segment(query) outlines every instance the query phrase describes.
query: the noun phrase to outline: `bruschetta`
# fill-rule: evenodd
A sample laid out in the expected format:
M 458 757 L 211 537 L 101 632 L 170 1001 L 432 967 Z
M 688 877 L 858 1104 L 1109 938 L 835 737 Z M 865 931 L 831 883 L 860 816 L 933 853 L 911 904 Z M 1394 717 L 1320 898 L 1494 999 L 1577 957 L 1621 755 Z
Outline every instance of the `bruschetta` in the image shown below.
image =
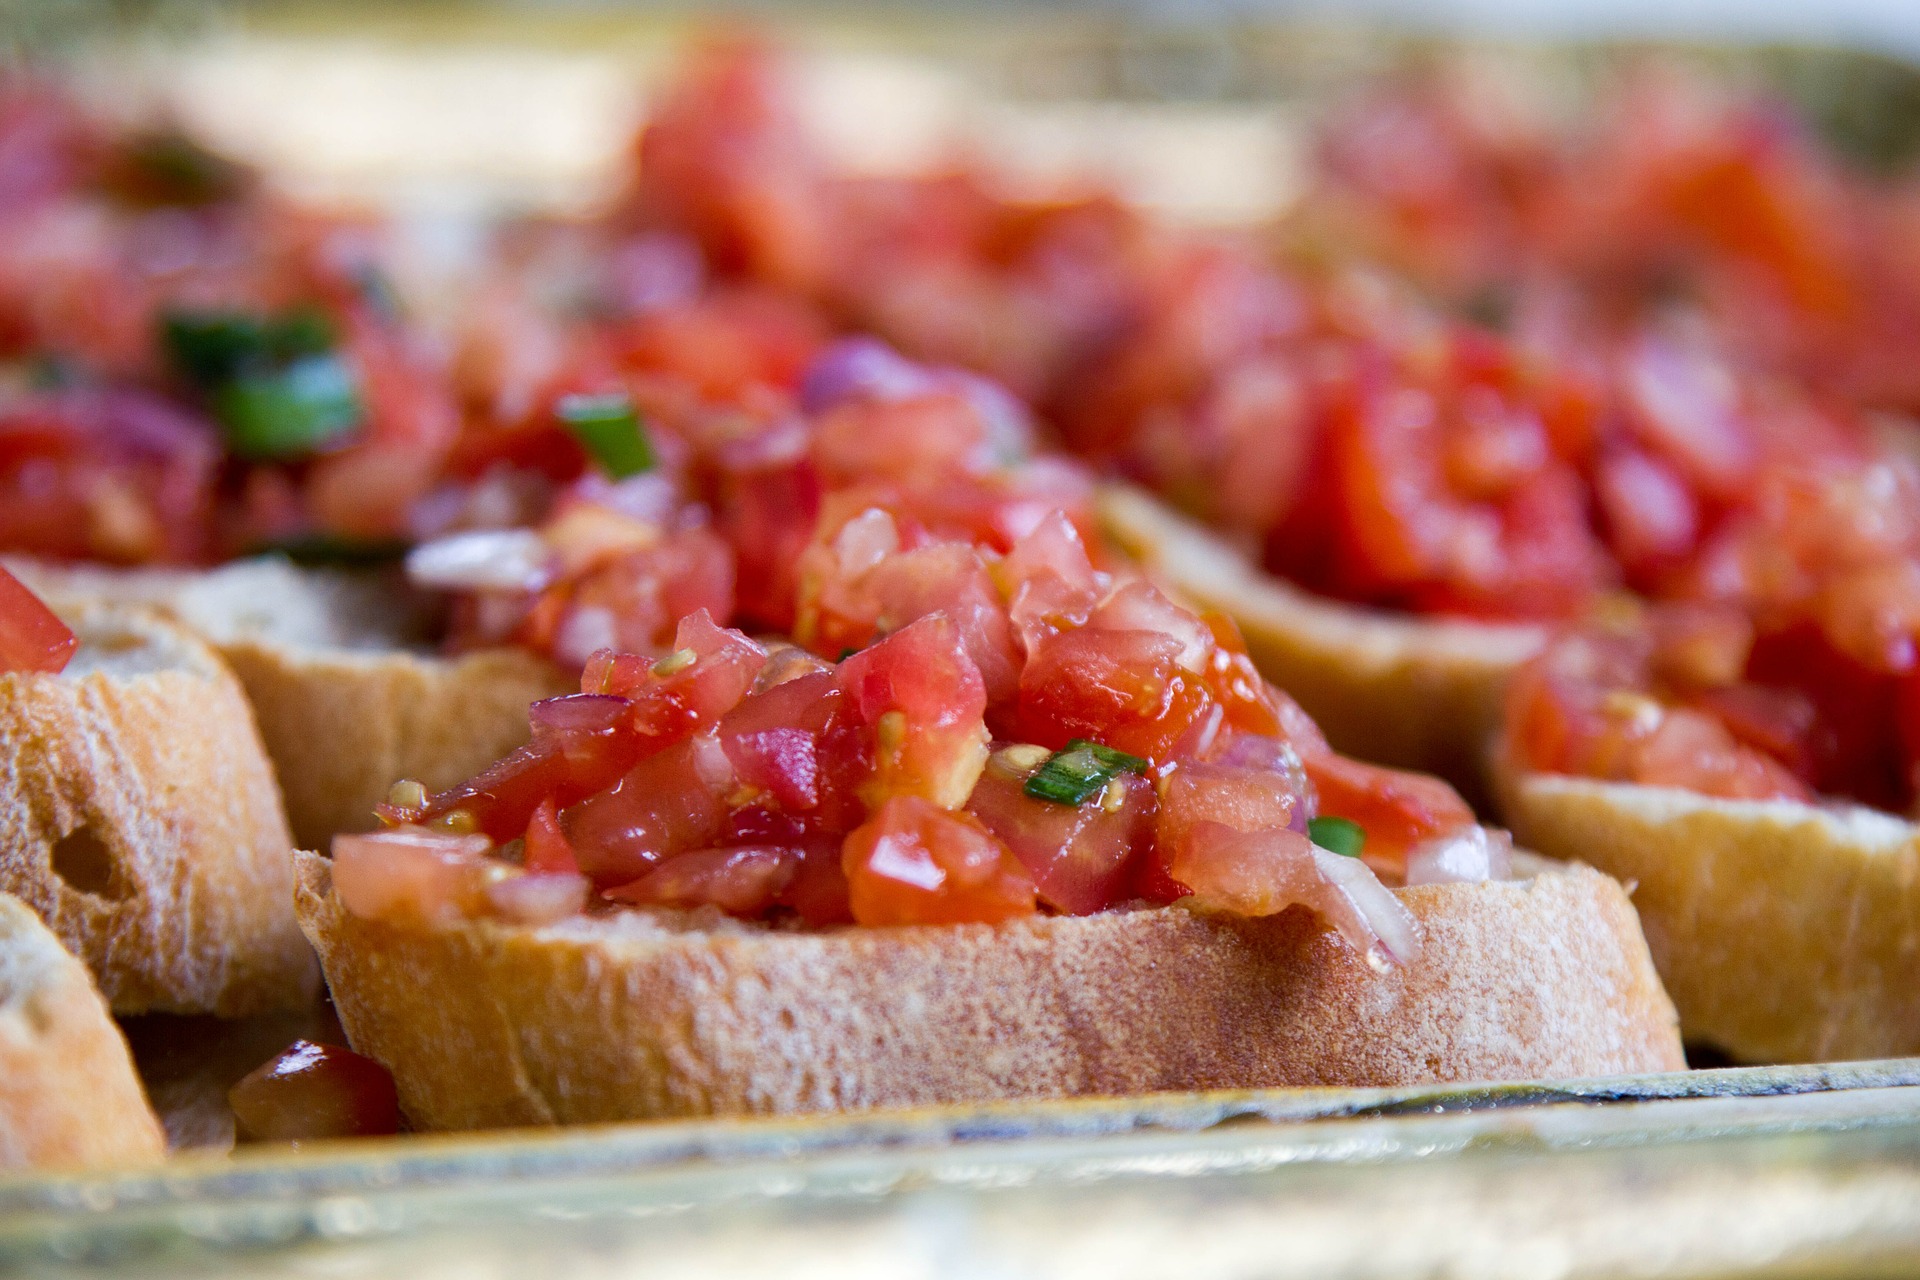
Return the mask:
M 1258 675 L 1230 619 L 1185 608 L 1122 562 L 1098 568 L 1080 529 L 1091 522 L 1086 476 L 1032 447 L 974 382 L 867 347 L 829 351 L 808 381 L 807 416 L 767 428 L 797 440 L 744 454 L 725 516 L 767 536 L 766 591 L 741 598 L 765 620 L 785 615 L 791 640 L 758 641 L 699 612 L 682 621 L 664 658 L 602 650 L 586 662 L 578 693 L 534 705 L 531 744 L 449 791 L 400 784 L 381 811 L 387 830 L 336 839 L 331 864 L 309 863 L 300 906 L 355 1049 L 386 1063 L 416 1124 L 458 1125 L 948 1101 L 1108 1089 L 1652 1069 L 1679 1065 L 1678 1039 L 1617 884 L 1586 872 L 1508 884 L 1509 849 L 1444 782 L 1339 756 L 1297 704 Z M 490 1064 L 465 1094 L 442 1066 L 456 1043 Z M 1169 1061 L 1198 991 L 1211 1033 Z M 565 997 L 536 1008 L 507 992 L 509 970 Z M 824 1066 L 796 1054 L 843 1041 Z
M 232 1015 L 303 1006 L 316 990 L 317 967 L 292 915 L 292 843 L 273 776 L 243 691 L 216 654 L 193 634 L 153 612 L 133 605 L 82 604 L 59 618 L 12 577 L 0 570 L 0 651 L 0 887 L 35 909 L 66 946 L 85 961 L 115 1011 L 209 1012 Z

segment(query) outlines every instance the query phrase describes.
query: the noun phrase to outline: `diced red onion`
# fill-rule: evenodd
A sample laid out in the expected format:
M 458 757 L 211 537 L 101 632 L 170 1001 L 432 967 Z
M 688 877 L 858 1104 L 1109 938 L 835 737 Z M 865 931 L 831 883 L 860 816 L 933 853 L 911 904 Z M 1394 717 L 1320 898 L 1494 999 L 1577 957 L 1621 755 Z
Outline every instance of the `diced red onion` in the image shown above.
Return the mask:
M 801 409 L 808 414 L 819 413 L 853 397 L 869 397 L 882 400 L 900 399 L 934 390 L 938 382 L 927 369 L 903 357 L 886 344 L 871 338 L 853 337 L 832 344 L 819 355 L 804 374 L 801 393 Z
M 1512 840 L 1507 832 L 1475 825 L 1462 828 L 1427 841 L 1413 848 L 1407 855 L 1406 880 L 1407 885 L 1455 883 L 1475 883 L 1508 878 L 1511 873 Z
M 1389 965 L 1411 963 L 1421 953 L 1417 925 L 1411 914 L 1361 859 L 1339 855 L 1315 846 L 1311 849 L 1313 860 L 1328 889 L 1314 904 L 1365 956 L 1371 968 L 1383 972 Z
M 900 546 L 898 530 L 891 515 L 878 508 L 870 508 L 846 523 L 835 537 L 834 550 L 841 574 L 850 579 L 856 577 L 898 551 Z
M 465 591 L 538 591 L 550 577 L 550 551 L 538 533 L 528 529 L 480 530 L 451 535 L 416 547 L 406 558 L 408 580 L 419 586 L 442 590 Z
M 665 233 L 648 233 L 636 237 L 614 249 L 607 264 L 605 284 L 612 303 L 627 314 L 640 314 L 693 299 L 704 284 L 705 268 L 700 249 L 684 236 Z
M 631 704 L 628 699 L 608 694 L 574 694 L 545 699 L 531 704 L 529 716 L 534 733 L 538 736 L 551 736 L 602 731 L 614 727 L 623 716 Z

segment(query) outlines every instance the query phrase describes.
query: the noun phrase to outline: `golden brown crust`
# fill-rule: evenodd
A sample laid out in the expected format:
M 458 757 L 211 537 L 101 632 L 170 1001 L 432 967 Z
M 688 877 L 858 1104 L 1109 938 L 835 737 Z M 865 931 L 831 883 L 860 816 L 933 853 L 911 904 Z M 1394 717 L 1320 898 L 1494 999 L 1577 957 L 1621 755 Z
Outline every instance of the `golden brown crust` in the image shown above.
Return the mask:
M 1498 769 L 1500 799 L 1516 835 L 1544 854 L 1588 862 L 1630 884 L 1653 956 L 1680 1013 L 1684 1032 L 1746 1061 L 1805 1061 L 1902 1056 L 1920 1053 L 1920 828 L 1901 819 L 1862 809 L 1832 811 L 1794 802 L 1731 802 L 1678 790 Z
M 302 569 L 273 558 L 240 561 L 209 571 L 68 566 L 11 557 L 7 564 L 50 600 L 138 600 L 164 609 L 207 638 L 238 676 L 250 700 L 279 782 L 294 838 L 302 847 L 325 848 L 335 833 L 372 828 L 374 807 L 398 778 L 415 778 L 434 790 L 456 785 L 521 745 L 528 739 L 527 705 L 578 686 L 553 664 L 519 649 L 500 648 L 449 658 L 408 647 L 424 633 L 420 602 L 390 575 Z
M 67 952 L 24 903 L 0 893 L 0 1169 L 98 1166 L 153 1161 L 165 1154 L 161 1127 L 148 1105 L 125 1042 L 83 965 Z
M 1512 672 L 1541 647 L 1545 633 L 1539 626 L 1418 618 L 1316 597 L 1261 571 L 1217 538 L 1139 489 L 1110 485 L 1100 493 L 1100 515 L 1107 534 L 1188 601 L 1232 615 L 1261 671 L 1300 702 L 1336 748 L 1364 759 L 1439 774 L 1471 794 L 1483 791 L 1483 745 L 1498 728 L 1505 685 Z
M 551 664 L 519 649 L 492 649 L 448 659 L 398 651 L 307 650 L 243 636 L 222 646 L 222 653 L 244 685 L 279 777 L 295 839 L 304 847 L 326 847 L 336 832 L 366 830 L 374 825 L 373 809 L 397 779 L 415 778 L 434 791 L 456 785 L 525 743 L 529 735 L 527 707 L 533 701 L 578 687 Z
M 292 915 L 292 846 L 273 777 L 243 692 L 212 650 L 184 629 L 144 609 L 96 604 L 63 611 L 83 641 L 72 668 L 60 675 L 0 674 L 0 888 L 21 897 L 90 968 L 115 1009 L 243 1014 L 304 1004 L 316 985 L 316 965 Z
M 1561 1077 L 1675 1069 L 1683 1064 L 1671 1005 L 1659 987 L 1625 895 L 1616 883 L 1584 867 L 1498 885 L 1426 887 L 1402 892 L 1426 934 L 1422 960 L 1382 975 L 1301 910 L 1257 922 L 1205 918 L 1178 908 L 1024 920 L 1006 924 L 778 933 L 723 921 L 634 912 L 537 929 L 482 922 L 444 930 L 400 928 L 351 916 L 332 893 L 329 863 L 301 854 L 298 904 L 354 1046 L 393 1069 L 407 1114 L 421 1128 L 465 1128 L 675 1116 L 787 1113 L 1029 1097 L 1279 1085 L 1385 1085 L 1422 1081 Z

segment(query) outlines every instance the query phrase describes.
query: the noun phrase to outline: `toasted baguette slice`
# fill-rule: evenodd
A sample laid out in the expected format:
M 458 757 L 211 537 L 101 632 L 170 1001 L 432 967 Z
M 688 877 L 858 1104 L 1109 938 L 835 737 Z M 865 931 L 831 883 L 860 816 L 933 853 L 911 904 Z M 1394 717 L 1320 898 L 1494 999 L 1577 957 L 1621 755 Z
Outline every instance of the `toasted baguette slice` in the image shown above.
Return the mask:
M 1293 695 L 1339 750 L 1364 759 L 1441 775 L 1470 795 L 1485 793 L 1484 744 L 1498 728 L 1506 680 L 1545 643 L 1542 626 L 1421 618 L 1316 597 L 1260 570 L 1224 542 L 1139 489 L 1110 485 L 1099 494 L 1099 513 L 1107 534 L 1166 585 L 1196 605 L 1226 613 L 1239 625 L 1252 657 L 1269 679 Z
M 448 659 L 432 654 L 421 644 L 429 624 L 412 595 L 381 575 L 297 568 L 282 558 L 264 557 L 205 571 L 113 569 L 8 561 L 22 579 L 51 600 L 130 599 L 159 605 L 210 640 L 240 679 L 253 704 L 264 742 L 276 769 L 294 837 L 303 847 L 325 847 L 335 833 L 369 829 L 373 810 L 395 780 L 414 777 L 434 791 L 457 784 L 527 741 L 529 702 L 578 687 L 553 665 L 520 649 L 499 648 Z
M 305 1004 L 318 973 L 292 913 L 292 844 L 273 777 L 243 691 L 215 653 L 194 634 L 149 609 L 96 603 L 62 609 L 82 643 L 65 673 L 0 673 L 0 888 L 25 900 L 88 966 L 115 1009 L 244 1014 Z
M 157 1160 L 166 1150 L 162 1130 L 144 1095 L 126 1043 L 83 964 L 66 951 L 30 908 L 10 895 L 0 894 L 0 1169 L 124 1164 Z
M 1499 795 L 1516 835 L 1545 854 L 1588 862 L 1631 884 L 1648 943 L 1689 1038 L 1706 1041 L 1745 1061 L 1810 1061 L 1920 1055 L 1920 826 L 1864 808 L 1829 809 L 1801 803 L 1717 800 L 1681 790 L 1500 769 Z
M 1422 960 L 1383 974 L 1301 909 L 1253 922 L 1204 917 L 1176 907 L 1021 920 L 1004 925 L 850 928 L 814 934 L 773 931 L 704 913 L 622 912 L 537 928 L 488 922 L 411 930 L 355 917 L 338 902 L 325 859 L 301 854 L 298 903 L 353 1046 L 388 1065 L 415 1127 L 449 1129 L 666 1117 L 784 1113 L 1163 1090 L 1560 1077 L 1677 1069 L 1683 1062 L 1673 1014 L 1620 885 L 1589 869 L 1554 870 L 1525 881 L 1402 890 L 1426 937 Z

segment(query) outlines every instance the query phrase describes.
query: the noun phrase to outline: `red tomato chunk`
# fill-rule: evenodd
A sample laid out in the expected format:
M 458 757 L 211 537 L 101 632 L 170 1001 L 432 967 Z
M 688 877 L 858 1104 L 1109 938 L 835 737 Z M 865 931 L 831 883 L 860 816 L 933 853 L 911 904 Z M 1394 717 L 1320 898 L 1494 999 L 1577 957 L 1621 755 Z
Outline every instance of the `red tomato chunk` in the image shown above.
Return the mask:
M 386 1135 L 400 1130 L 400 1116 L 396 1088 L 391 1075 L 378 1062 L 341 1047 L 300 1040 L 245 1077 L 229 1090 L 229 1100 L 242 1136 L 259 1141 L 289 1141 Z

